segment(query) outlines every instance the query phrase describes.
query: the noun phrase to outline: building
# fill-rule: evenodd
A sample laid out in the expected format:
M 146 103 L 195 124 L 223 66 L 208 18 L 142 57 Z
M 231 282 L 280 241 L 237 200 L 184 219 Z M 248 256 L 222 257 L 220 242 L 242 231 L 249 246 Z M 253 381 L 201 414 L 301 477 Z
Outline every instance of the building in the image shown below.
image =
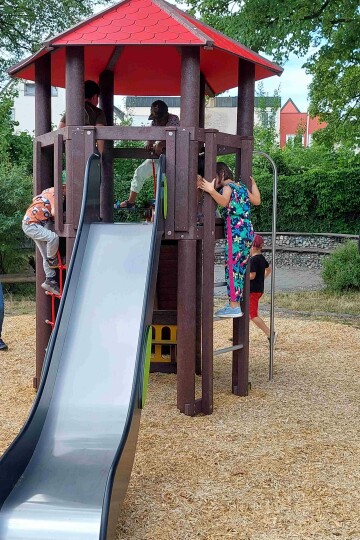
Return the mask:
M 318 118 L 311 118 L 308 113 L 301 113 L 295 104 L 291 99 L 288 99 L 280 111 L 280 147 L 283 148 L 289 141 L 294 139 L 297 135 L 301 134 L 303 146 L 307 147 L 311 146 L 313 132 L 326 127 L 327 123 L 318 121 Z
M 226 133 L 235 134 L 237 117 L 235 110 L 237 106 L 237 97 L 227 96 L 208 98 L 205 109 L 205 128 L 210 127 Z M 152 102 L 157 99 L 161 99 L 167 103 L 169 108 L 169 112 L 180 115 L 180 97 L 134 97 L 130 96 L 125 99 L 125 106 L 127 113 L 133 118 L 133 125 L 148 125 L 148 119 L 150 107 Z M 255 97 L 255 124 L 266 123 L 269 121 L 271 115 L 275 113 L 275 128 L 277 133 L 279 133 L 280 127 L 280 110 L 281 102 L 279 97 L 269 97 L 263 98 Z M 262 99 L 265 99 L 265 106 L 266 112 L 260 107 Z
M 132 97 L 114 96 L 115 123 L 119 123 L 126 116 L 130 116 L 134 126 L 149 125 L 148 117 L 151 104 L 155 99 L 162 99 L 168 104 L 170 113 L 180 115 L 180 97 Z M 206 103 L 205 116 L 205 127 L 211 127 L 230 134 L 236 134 L 236 120 L 237 116 L 234 110 L 237 105 L 237 97 L 210 97 Z M 26 131 L 33 135 L 35 124 L 35 83 L 28 81 L 18 82 L 18 97 L 15 98 L 12 117 L 18 124 L 17 131 L 21 132 Z M 268 122 L 273 110 L 277 108 L 275 115 L 275 129 L 279 134 L 280 126 L 280 98 L 274 97 L 259 98 L 255 96 L 255 124 Z M 52 87 L 52 118 L 58 123 L 65 110 L 66 93 L 64 88 Z M 265 99 L 266 112 L 262 109 L 260 113 L 260 99 Z

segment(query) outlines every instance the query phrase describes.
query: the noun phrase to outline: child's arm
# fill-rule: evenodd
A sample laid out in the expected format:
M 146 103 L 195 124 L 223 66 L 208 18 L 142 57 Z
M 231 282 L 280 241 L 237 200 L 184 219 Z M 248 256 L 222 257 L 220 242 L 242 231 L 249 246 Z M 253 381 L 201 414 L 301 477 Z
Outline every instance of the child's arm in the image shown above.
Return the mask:
M 250 280 L 251 280 L 255 279 L 256 275 L 256 272 L 250 272 Z
M 271 268 L 269 265 L 269 267 L 265 269 L 265 278 L 267 278 L 271 273 Z
M 252 191 L 248 190 L 248 194 L 250 202 L 255 205 L 257 206 L 260 205 L 261 201 L 260 191 L 259 190 L 253 177 L 250 176 L 250 180 L 252 181 Z
M 230 186 L 224 186 L 222 194 L 218 193 L 215 189 L 214 184 L 215 186 L 215 179 L 211 182 L 209 182 L 205 179 L 201 177 L 198 177 L 197 187 L 210 194 L 217 204 L 225 208 L 229 203 L 231 195 L 231 191 L 232 191 Z

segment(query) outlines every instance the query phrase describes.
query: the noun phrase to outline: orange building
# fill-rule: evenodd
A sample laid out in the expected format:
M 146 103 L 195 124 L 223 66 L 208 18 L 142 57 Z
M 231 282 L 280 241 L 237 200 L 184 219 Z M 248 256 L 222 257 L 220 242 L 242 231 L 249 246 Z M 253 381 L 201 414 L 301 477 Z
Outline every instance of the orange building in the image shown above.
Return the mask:
M 283 148 L 289 140 L 291 140 L 300 133 L 302 133 L 302 144 L 306 147 L 311 146 L 312 134 L 316 131 L 326 127 L 327 123 L 318 121 L 318 118 L 311 118 L 308 113 L 301 113 L 297 107 L 291 99 L 288 99 L 284 106 L 280 109 L 280 147 Z

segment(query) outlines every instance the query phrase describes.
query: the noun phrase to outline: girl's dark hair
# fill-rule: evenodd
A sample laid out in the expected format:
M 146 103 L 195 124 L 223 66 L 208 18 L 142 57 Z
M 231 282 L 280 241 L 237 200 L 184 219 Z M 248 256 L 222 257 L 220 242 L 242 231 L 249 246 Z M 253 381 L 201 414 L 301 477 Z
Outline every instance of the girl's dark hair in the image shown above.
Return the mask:
M 234 180 L 234 177 L 232 172 L 225 162 L 217 162 L 216 167 L 216 171 L 219 176 L 219 178 L 222 174 L 224 175 L 224 179 L 226 180 L 231 179 L 229 180 Z

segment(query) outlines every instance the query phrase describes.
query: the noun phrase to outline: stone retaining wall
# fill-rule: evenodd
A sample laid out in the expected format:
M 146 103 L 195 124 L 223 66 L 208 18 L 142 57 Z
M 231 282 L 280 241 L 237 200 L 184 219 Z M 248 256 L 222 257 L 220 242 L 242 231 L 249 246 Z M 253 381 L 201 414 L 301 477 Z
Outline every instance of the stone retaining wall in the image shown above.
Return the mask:
M 315 234 L 303 233 L 279 232 L 276 236 L 276 266 L 282 266 L 304 268 L 321 269 L 323 264 L 323 259 L 339 246 L 349 240 L 357 241 L 358 237 L 353 235 L 335 234 Z M 271 263 L 272 234 L 268 232 L 258 232 L 263 236 L 265 243 L 263 251 L 266 258 Z M 224 240 L 220 240 L 216 242 L 215 259 L 217 264 L 222 264 L 224 261 Z

